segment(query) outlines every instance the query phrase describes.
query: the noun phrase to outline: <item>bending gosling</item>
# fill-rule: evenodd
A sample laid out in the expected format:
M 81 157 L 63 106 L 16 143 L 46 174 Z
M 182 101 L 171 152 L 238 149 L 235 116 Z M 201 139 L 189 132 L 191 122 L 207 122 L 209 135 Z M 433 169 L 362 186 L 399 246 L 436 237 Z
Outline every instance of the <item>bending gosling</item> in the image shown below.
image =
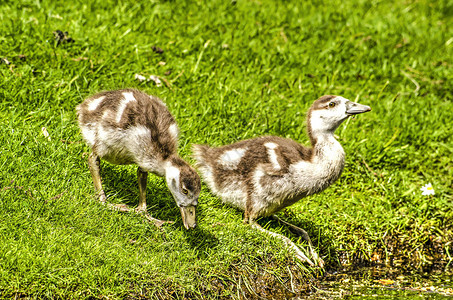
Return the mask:
M 147 213 L 146 196 L 146 189 L 148 172 L 165 177 L 167 185 L 180 209 L 185 229 L 194 228 L 196 224 L 195 212 L 201 185 L 199 176 L 191 166 L 177 155 L 177 149 L 179 130 L 175 120 L 163 102 L 158 98 L 134 89 L 119 90 L 102 92 L 88 98 L 77 107 L 79 126 L 84 139 L 92 151 L 88 158 L 88 162 L 95 189 L 101 202 L 106 204 L 106 198 L 101 184 L 100 167 L 100 158 L 117 165 L 135 164 L 139 166 L 137 172 L 139 187 L 139 204 L 135 211 L 143 213 L 159 227 L 165 222 L 153 218 Z M 116 205 L 116 209 L 126 211 L 130 210 L 126 205 Z
M 194 145 L 193 152 L 203 178 L 211 190 L 224 201 L 244 211 L 244 222 L 249 223 L 260 230 L 283 240 L 296 254 L 298 258 L 314 266 L 314 263 L 288 238 L 264 229 L 255 222 L 257 218 L 269 216 L 309 195 L 321 192 L 338 179 L 344 167 L 345 153 L 341 145 L 334 137 L 334 133 L 340 124 L 350 116 L 370 111 L 370 107 L 352 102 L 342 97 L 327 95 L 316 100 L 308 111 L 307 126 L 312 148 L 305 147 L 290 139 L 273 136 L 267 136 L 237 142 L 233 144 L 215 148 L 203 145 Z M 274 217 L 289 226 L 299 233 L 307 240 L 311 256 L 319 266 L 323 267 L 323 262 L 314 250 L 308 234 L 302 229 Z

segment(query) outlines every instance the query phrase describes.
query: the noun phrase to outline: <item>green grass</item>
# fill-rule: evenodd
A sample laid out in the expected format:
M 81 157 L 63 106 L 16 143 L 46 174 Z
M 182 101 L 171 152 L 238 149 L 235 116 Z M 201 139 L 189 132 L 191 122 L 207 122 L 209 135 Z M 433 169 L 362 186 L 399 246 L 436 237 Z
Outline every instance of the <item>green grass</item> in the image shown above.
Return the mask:
M 163 98 L 181 127 L 180 154 L 190 161 L 190 147 L 194 142 L 221 145 L 252 137 L 269 134 L 290 137 L 306 145 L 305 113 L 312 101 L 324 94 L 337 94 L 373 107 L 372 111 L 342 125 L 336 133 L 348 156 L 343 176 L 324 193 L 306 198 L 280 214 L 288 220 L 305 227 L 318 245 L 329 269 L 381 263 L 406 270 L 417 270 L 451 265 L 453 232 L 453 141 L 452 101 L 453 5 L 452 1 L 329 1 L 196 1 L 22 1 L 3 1 L 0 5 L 0 58 L 6 58 L 0 66 L 0 297 L 123 298 L 284 297 L 309 291 L 318 273 L 296 262 L 280 243 L 243 225 L 241 213 L 223 204 L 204 187 L 199 202 L 198 215 L 199 229 L 189 232 L 184 231 L 178 210 L 162 179 L 151 176 L 148 186 L 148 211 L 158 218 L 176 221 L 160 231 L 138 216 L 113 212 L 96 202 L 85 154 L 90 150 L 83 143 L 76 123 L 75 106 L 88 96 L 101 90 L 134 87 Z M 138 204 L 138 191 L 134 167 L 121 167 L 103 164 L 102 176 L 110 202 Z M 161 88 L 152 82 L 140 83 L 134 79 L 134 74 L 157 75 L 167 81 Z M 66 31 L 76 42 L 58 44 L 52 35 L 55 30 Z M 430 181 L 437 195 L 422 197 L 420 188 Z M 275 223 L 265 219 L 261 224 L 299 240 Z M 48 129 L 50 140 L 43 135 L 41 127 Z M 153 51 L 153 45 L 165 51 L 160 54 Z

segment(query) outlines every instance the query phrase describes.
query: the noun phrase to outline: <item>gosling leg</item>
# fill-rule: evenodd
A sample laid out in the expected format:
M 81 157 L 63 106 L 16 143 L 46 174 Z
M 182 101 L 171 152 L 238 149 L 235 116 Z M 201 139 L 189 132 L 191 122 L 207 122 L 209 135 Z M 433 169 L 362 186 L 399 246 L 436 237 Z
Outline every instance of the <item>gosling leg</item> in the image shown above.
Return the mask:
M 88 158 L 88 163 L 90 171 L 94 185 L 95 191 L 101 203 L 108 206 L 109 208 L 122 211 L 128 211 L 128 207 L 122 204 L 115 205 L 107 203 L 105 194 L 103 190 L 102 185 L 100 173 L 100 159 L 98 155 L 97 155 L 93 152 L 91 152 Z
M 102 187 L 100 172 L 100 158 L 93 152 L 91 152 L 88 158 L 88 164 L 92 178 L 93 181 L 96 194 L 99 198 L 100 202 L 105 203 L 106 203 L 106 197 Z
M 322 260 L 314 249 L 312 242 L 307 232 L 303 229 L 285 221 L 281 219 L 277 216 L 272 214 L 272 218 L 277 221 L 288 226 L 289 227 L 298 234 L 308 243 L 310 255 L 317 264 L 321 269 L 324 265 L 324 261 Z
M 147 212 L 146 195 L 146 188 L 147 184 L 148 172 L 143 171 L 139 166 L 137 170 L 137 175 L 139 187 L 139 202 L 138 207 L 134 211 L 143 214 L 146 219 L 147 219 L 159 228 L 165 223 L 174 223 L 170 221 L 164 221 L 154 218 Z
M 255 221 L 251 221 L 250 224 L 253 228 L 257 229 L 262 232 L 270 235 L 283 241 L 295 254 L 296 258 L 304 262 L 307 262 L 310 266 L 314 267 L 316 265 L 301 251 L 302 250 L 288 238 L 284 236 L 271 231 L 267 230 L 263 228 L 257 223 Z
M 147 183 L 148 173 L 143 171 L 139 166 L 137 170 L 137 175 L 139 187 L 139 203 L 137 208 L 135 209 L 139 212 L 146 212 L 147 207 L 146 200 L 146 189 Z

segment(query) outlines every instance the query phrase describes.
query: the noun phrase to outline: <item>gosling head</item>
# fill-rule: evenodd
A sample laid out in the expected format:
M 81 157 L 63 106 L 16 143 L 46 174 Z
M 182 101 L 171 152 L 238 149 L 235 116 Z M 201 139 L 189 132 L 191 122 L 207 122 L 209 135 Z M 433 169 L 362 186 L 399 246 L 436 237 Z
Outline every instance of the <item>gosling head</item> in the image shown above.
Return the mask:
M 372 109 L 368 106 L 353 102 L 340 96 L 327 95 L 321 97 L 314 102 L 309 111 L 308 116 L 308 130 L 314 134 L 319 133 L 332 133 L 337 129 L 340 124 L 350 116 L 370 111 Z
M 175 200 L 180 210 L 184 226 L 187 230 L 196 227 L 196 207 L 198 203 L 198 199 L 201 188 L 201 183 L 200 178 L 196 171 L 182 159 L 178 157 L 174 157 L 169 160 L 167 164 L 165 177 L 166 179 L 167 185 Z

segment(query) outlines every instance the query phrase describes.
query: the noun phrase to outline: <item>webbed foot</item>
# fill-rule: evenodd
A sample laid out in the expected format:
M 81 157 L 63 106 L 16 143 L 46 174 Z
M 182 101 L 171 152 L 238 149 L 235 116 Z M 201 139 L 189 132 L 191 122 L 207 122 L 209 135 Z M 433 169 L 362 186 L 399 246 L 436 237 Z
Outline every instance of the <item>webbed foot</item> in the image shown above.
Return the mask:
M 285 221 L 281 219 L 277 216 L 272 214 L 272 218 L 283 224 L 288 226 L 291 231 L 299 235 L 308 243 L 310 255 L 315 262 L 320 268 L 324 268 L 324 261 L 322 260 L 314 249 L 313 245 L 309 236 L 307 232 L 303 229 Z
M 297 245 L 288 238 L 280 234 L 267 230 L 263 228 L 257 223 L 253 221 L 249 224 L 253 227 L 261 231 L 281 240 L 294 252 L 296 258 L 302 261 L 303 262 L 307 262 L 310 266 L 314 267 L 315 263 L 307 257 Z
M 145 209 L 137 207 L 136 209 L 131 208 L 125 204 L 117 204 L 105 203 L 107 207 L 113 210 L 119 211 L 122 212 L 133 212 L 144 216 L 147 220 L 160 229 L 161 229 L 162 225 L 166 223 L 167 223 L 171 224 L 175 222 L 172 221 L 166 221 L 157 219 L 152 217 L 146 210 L 146 207 Z

